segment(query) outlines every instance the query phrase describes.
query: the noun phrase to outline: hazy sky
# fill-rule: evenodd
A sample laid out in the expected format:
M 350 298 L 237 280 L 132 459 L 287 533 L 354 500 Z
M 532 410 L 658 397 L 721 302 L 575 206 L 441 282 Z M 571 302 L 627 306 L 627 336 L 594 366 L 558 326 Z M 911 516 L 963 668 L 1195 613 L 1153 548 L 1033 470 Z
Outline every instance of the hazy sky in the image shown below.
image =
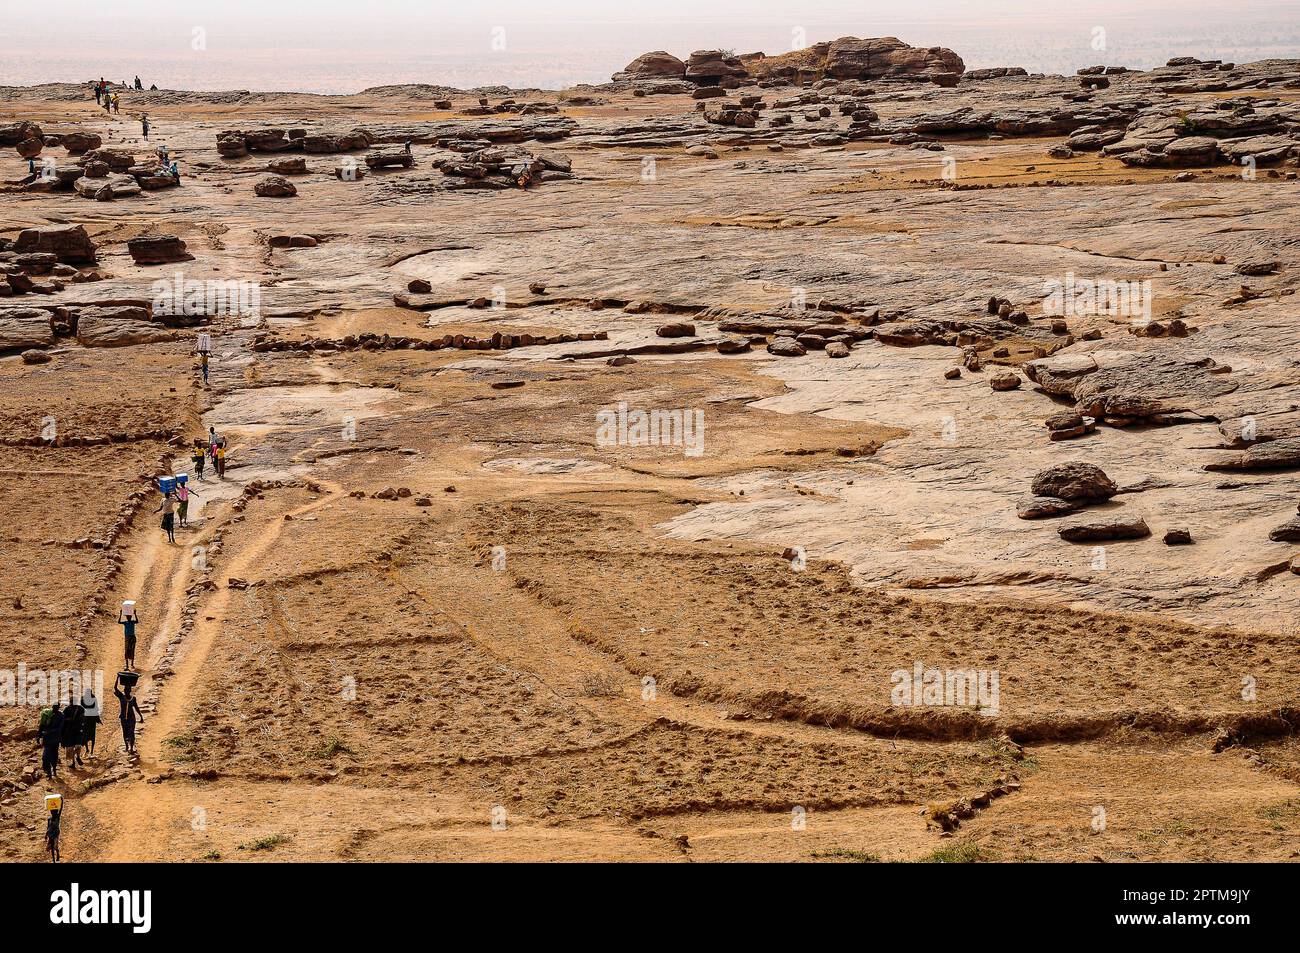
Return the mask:
M 663 48 L 682 56 L 697 48 L 718 47 L 774 53 L 840 35 L 896 36 L 917 46 L 948 45 L 964 57 L 968 66 L 1021 65 L 1035 71 L 1067 72 L 1096 62 L 1146 67 L 1183 54 L 1243 61 L 1274 56 L 1300 57 L 1300 0 L 855 0 L 658 0 L 632 3 L 591 0 L 491 0 L 456 4 L 433 0 L 231 0 L 171 3 L 159 0 L 44 0 L 39 3 L 0 0 L 0 85 L 81 80 L 102 74 L 119 80 L 138 74 L 163 88 L 274 89 L 345 92 L 383 83 L 429 82 L 463 86 L 490 84 L 554 86 L 603 81 L 639 52 Z M 1096 47 L 1100 27 L 1106 48 Z

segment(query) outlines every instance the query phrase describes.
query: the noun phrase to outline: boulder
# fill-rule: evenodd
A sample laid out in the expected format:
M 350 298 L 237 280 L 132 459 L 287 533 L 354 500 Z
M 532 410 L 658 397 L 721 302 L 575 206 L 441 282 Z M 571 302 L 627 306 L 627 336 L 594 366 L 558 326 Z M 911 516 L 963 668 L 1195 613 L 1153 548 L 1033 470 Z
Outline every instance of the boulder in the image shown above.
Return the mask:
M 366 166 L 371 169 L 376 169 L 394 167 L 411 168 L 414 162 L 414 155 L 401 150 L 390 150 L 392 151 L 377 152 L 369 154 L 365 157 Z
M 1300 516 L 1297 516 L 1275 528 L 1269 534 L 1270 540 L 1278 542 L 1295 542 L 1300 541 Z
M 893 76 L 927 78 L 931 74 L 955 74 L 959 76 L 966 71 L 961 57 L 951 50 L 939 47 L 915 48 L 894 37 L 871 38 L 842 37 L 831 42 L 827 48 L 824 69 L 825 75 L 839 79 L 874 79 Z
M 80 310 L 77 319 L 77 341 L 85 347 L 117 347 L 160 342 L 174 340 L 180 333 L 150 322 L 144 309 L 133 307 L 93 307 Z
M 0 147 L 13 147 L 22 142 L 32 139 L 44 141 L 44 136 L 40 126 L 32 122 L 26 121 L 0 126 Z
M 1242 451 L 1235 453 L 1232 457 L 1206 464 L 1204 469 L 1208 471 L 1234 471 L 1279 470 L 1300 468 L 1300 437 L 1288 437 L 1254 444 Z
M 1060 498 L 1066 500 L 1079 500 L 1088 501 L 1109 499 L 1118 492 L 1118 486 L 1098 467 L 1091 464 L 1074 462 L 1055 465 L 1039 472 L 1033 479 L 1031 488 L 1034 495 Z
M 1110 517 L 1060 527 L 1057 532 L 1061 539 L 1071 542 L 1098 542 L 1144 538 L 1150 535 L 1150 530 L 1143 518 L 1139 516 L 1126 517 L 1117 515 Z
M 687 337 L 694 336 L 696 332 L 695 324 L 687 322 L 673 322 L 661 326 L 656 329 L 657 336 L 666 338 Z
M 171 263 L 192 260 L 193 256 L 187 253 L 185 241 L 175 236 L 142 236 L 128 240 L 127 247 L 130 254 L 137 265 L 147 265 Z
M 786 357 L 803 356 L 807 353 L 806 348 L 792 337 L 777 337 L 767 345 L 766 351 L 774 355 Z
M 297 190 L 295 186 L 282 176 L 271 174 L 263 176 L 254 183 L 254 193 L 261 197 L 289 197 L 297 195 Z
M 307 173 L 306 160 L 301 156 L 284 156 L 274 158 L 269 161 L 266 168 L 268 172 L 279 175 L 298 175 Z
M 102 145 L 102 138 L 96 134 L 74 132 L 66 134 L 62 137 L 62 145 L 69 154 L 83 154 L 92 150 L 99 149 Z
M 143 191 L 134 176 L 120 174 L 110 174 L 101 178 L 84 175 L 74 181 L 73 188 L 81 196 L 102 201 L 138 195 Z
M 67 264 L 83 264 L 94 263 L 96 259 L 96 247 L 85 231 L 84 226 L 75 224 L 61 224 L 28 228 L 20 232 L 12 250 L 18 253 L 31 253 L 44 252 L 53 253 L 60 262 Z
M 621 71 L 613 75 L 612 79 L 616 82 L 623 81 L 650 80 L 682 80 L 686 74 L 686 64 L 679 58 L 664 51 L 653 51 L 638 56 Z
M 28 308 L 0 309 L 0 352 L 9 353 L 31 349 L 48 347 L 54 343 L 54 338 L 50 313 L 42 309 Z
M 1037 519 L 1064 515 L 1078 511 L 1084 504 L 1080 501 L 1065 500 L 1056 497 L 1040 496 L 1028 496 L 1021 499 L 1017 505 L 1017 516 L 1022 519 Z
M 21 353 L 21 358 L 24 364 L 35 365 L 49 363 L 53 358 L 43 350 L 32 350 L 26 350 Z
M 749 74 L 739 59 L 721 50 L 703 50 L 693 52 L 686 62 L 684 75 L 687 80 L 703 86 L 717 86 L 725 78 L 743 78 Z
M 1007 371 L 1003 371 L 992 375 L 989 381 L 992 390 L 997 391 L 1007 391 L 1019 388 L 1021 384 L 1021 378 L 1013 372 Z

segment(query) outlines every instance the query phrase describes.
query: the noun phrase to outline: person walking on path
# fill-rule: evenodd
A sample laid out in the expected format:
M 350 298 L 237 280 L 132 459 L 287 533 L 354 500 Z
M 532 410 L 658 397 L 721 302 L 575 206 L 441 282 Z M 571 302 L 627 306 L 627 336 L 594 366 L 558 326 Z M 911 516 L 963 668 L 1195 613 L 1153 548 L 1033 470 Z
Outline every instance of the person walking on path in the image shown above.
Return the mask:
M 99 83 L 92 81 L 92 86 L 96 100 L 97 106 L 101 104 L 101 99 L 102 91 Z
M 206 458 L 206 450 L 201 439 L 197 439 L 192 451 L 191 459 L 194 465 L 196 479 L 202 481 L 204 478 L 204 473 Z
M 47 825 L 45 837 L 47 849 L 51 856 L 52 863 L 59 863 L 59 843 L 61 818 L 62 808 L 51 811 L 47 820 Z
M 67 750 L 69 755 L 69 768 L 73 769 L 81 766 L 80 754 L 83 743 L 84 719 L 84 709 L 75 697 L 65 710 L 60 742 L 61 747 Z
M 124 617 L 120 609 L 118 622 L 124 627 L 124 652 L 125 658 L 124 667 L 126 671 L 134 671 L 136 643 L 136 626 L 138 621 L 138 609 L 130 617 Z
M 178 505 L 178 514 L 179 524 L 182 528 L 187 526 L 187 518 L 189 499 L 191 491 L 186 484 L 179 484 L 176 490 Z
M 121 685 L 121 674 L 115 684 L 114 693 L 119 701 L 121 708 L 119 717 L 122 725 L 123 739 L 128 754 L 134 754 L 135 746 L 135 730 L 137 717 L 140 723 L 144 722 L 143 715 L 134 696 L 130 685 Z
M 50 710 L 48 719 L 43 716 L 38 736 L 42 744 L 42 766 L 47 778 L 51 780 L 57 779 L 58 758 L 64 718 L 60 703 L 55 702 Z
M 226 448 L 223 440 L 215 447 L 215 466 L 218 477 L 224 480 L 226 464 Z
M 102 711 L 99 700 L 92 690 L 87 688 L 83 694 L 82 701 L 82 706 L 84 710 L 83 731 L 83 745 L 88 756 L 93 756 L 95 747 L 98 725 L 102 719 Z
M 176 500 L 174 491 L 168 491 L 164 496 L 160 505 L 154 512 L 162 512 L 161 527 L 166 534 L 170 543 L 175 544 L 174 530 L 175 526 L 175 516 Z
M 116 93 L 114 93 L 111 98 L 113 113 L 117 114 L 120 112 L 119 105 L 119 95 Z
M 209 353 L 206 351 L 200 351 L 200 362 L 204 385 L 209 384 Z
M 147 114 L 143 114 L 141 118 L 142 130 L 144 139 L 148 140 L 150 126 Z

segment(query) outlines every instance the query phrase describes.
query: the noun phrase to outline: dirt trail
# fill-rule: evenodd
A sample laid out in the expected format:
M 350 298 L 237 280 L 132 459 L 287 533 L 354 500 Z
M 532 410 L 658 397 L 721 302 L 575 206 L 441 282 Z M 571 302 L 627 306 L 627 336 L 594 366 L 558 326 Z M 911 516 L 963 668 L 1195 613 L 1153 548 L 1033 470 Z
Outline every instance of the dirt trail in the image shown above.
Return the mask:
M 166 785 L 149 784 L 149 778 L 164 773 L 167 766 L 159 764 L 163 744 L 174 732 L 192 706 L 191 698 L 207 657 L 225 621 L 232 590 L 224 583 L 250 570 L 273 547 L 283 530 L 285 520 L 274 520 L 251 544 L 225 563 L 218 574 L 218 588 L 204 608 L 204 613 L 178 656 L 173 677 L 162 691 L 155 715 L 149 722 L 149 731 L 139 740 L 140 767 L 145 779 L 124 785 L 109 801 L 116 814 L 110 825 L 117 835 L 105 849 L 102 859 L 109 861 L 130 861 L 151 857 L 151 826 L 174 813 L 160 809 L 159 800 L 176 796 Z M 334 502 L 344 491 L 335 484 L 322 483 L 328 495 L 290 511 L 295 518 Z M 175 606 L 184 605 L 183 593 L 189 577 L 186 562 L 171 574 L 171 588 Z

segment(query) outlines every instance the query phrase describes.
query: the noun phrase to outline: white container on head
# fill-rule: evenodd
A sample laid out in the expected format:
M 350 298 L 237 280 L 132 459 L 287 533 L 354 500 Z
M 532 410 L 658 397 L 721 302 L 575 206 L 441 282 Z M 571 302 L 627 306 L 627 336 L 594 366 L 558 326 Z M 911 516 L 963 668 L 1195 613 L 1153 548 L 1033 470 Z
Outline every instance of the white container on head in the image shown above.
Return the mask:
M 124 600 L 122 604 L 122 615 L 127 618 L 134 617 L 136 604 L 135 600 Z

